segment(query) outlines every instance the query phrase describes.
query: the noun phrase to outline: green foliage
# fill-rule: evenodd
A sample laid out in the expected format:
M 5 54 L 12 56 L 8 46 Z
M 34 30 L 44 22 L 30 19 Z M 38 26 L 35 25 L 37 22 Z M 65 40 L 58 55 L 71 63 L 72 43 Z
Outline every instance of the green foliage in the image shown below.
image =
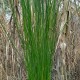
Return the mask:
M 22 9 L 22 18 L 23 18 L 22 22 L 23 30 L 23 34 L 24 36 L 19 35 L 21 41 L 22 47 L 24 51 L 24 57 L 26 68 L 26 69 L 28 72 L 28 79 L 31 80 L 51 80 L 51 60 L 52 54 L 53 54 L 55 50 L 55 46 L 57 38 L 56 31 L 56 26 L 57 12 L 58 10 L 56 6 L 56 0 L 20 0 L 21 5 Z M 14 8 L 12 6 L 13 6 L 13 2 L 11 2 L 11 5 L 13 14 L 13 20 L 15 21 L 17 29 L 19 29 L 19 27 L 18 20 L 17 20 Z

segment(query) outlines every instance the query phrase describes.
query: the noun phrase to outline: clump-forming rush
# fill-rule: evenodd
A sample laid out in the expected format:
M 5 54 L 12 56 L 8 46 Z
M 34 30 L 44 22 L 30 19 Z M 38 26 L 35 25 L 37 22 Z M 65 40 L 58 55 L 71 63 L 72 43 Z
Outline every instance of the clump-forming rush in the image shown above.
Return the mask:
M 24 51 L 24 57 L 26 68 L 26 69 L 28 72 L 28 79 L 31 80 L 51 80 L 51 58 L 53 51 L 54 53 L 56 40 L 57 39 L 56 36 L 56 30 L 55 32 L 56 28 L 55 29 L 56 25 L 56 21 L 58 8 L 57 10 L 56 5 L 56 0 L 45 0 L 47 1 L 43 0 L 21 0 L 22 14 L 23 21 L 22 19 L 22 21 L 23 25 L 22 25 L 24 29 L 23 28 L 24 36 L 24 40 L 20 42 L 22 42 L 22 46 Z

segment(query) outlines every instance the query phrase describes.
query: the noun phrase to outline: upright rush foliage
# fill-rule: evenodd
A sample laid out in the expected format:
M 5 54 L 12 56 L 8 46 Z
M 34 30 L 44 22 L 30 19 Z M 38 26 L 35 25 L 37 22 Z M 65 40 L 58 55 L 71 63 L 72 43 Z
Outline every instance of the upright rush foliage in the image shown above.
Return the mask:
M 51 59 L 52 53 L 53 53 L 55 49 L 56 37 L 56 26 L 57 10 L 58 10 L 56 6 L 56 0 L 21 0 L 22 14 L 23 21 L 22 19 L 22 21 L 24 29 L 23 32 L 24 30 L 24 43 L 23 41 L 24 56 L 26 68 L 28 71 L 28 79 L 31 80 L 51 80 Z
M 23 32 L 23 36 L 21 35 L 19 31 L 20 27 L 20 25 L 18 21 L 16 12 L 14 8 L 14 0 L 9 0 L 11 4 L 11 8 L 13 16 L 13 22 L 14 22 L 16 27 L 19 34 L 19 36 L 23 50 L 24 50 L 24 60 L 26 68 L 26 71 L 28 71 L 28 80 L 51 80 L 51 61 L 52 53 L 54 53 L 55 49 L 56 39 L 57 41 L 56 30 L 56 22 L 58 7 L 56 5 L 56 0 L 20 0 L 22 12 L 22 22 Z

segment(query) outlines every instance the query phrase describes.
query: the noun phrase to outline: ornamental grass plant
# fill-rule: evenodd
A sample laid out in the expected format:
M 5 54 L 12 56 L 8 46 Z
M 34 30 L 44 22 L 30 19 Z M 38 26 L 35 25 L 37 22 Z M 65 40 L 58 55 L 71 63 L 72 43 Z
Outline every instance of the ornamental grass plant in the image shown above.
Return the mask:
M 22 23 L 21 25 L 17 17 L 16 11 L 14 7 L 14 1 L 12 0 L 10 0 L 10 4 L 12 12 L 13 22 L 14 22 L 20 39 L 21 45 L 23 49 L 24 55 L 24 61 L 26 68 L 26 72 L 28 72 L 28 80 L 51 80 L 51 70 L 52 60 L 52 56 L 55 51 L 55 47 L 57 39 L 56 24 L 58 10 L 57 1 L 55 0 L 20 0 L 21 10 L 22 11 L 20 15 L 22 18 L 21 23 Z M 20 28 L 24 30 L 22 30 L 23 32 L 23 36 L 19 30 Z

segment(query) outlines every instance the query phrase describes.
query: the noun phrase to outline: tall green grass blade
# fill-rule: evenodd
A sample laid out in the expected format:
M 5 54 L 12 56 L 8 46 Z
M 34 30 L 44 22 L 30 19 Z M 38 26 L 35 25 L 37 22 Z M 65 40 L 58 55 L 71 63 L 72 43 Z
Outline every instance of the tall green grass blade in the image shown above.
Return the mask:
M 57 38 L 56 37 L 56 23 L 58 7 L 55 6 L 57 6 L 56 4 L 56 0 L 20 0 L 21 5 L 22 9 L 22 18 L 23 18 L 22 22 L 23 30 L 23 35 L 25 36 L 20 36 L 19 34 L 19 37 L 21 41 L 22 47 L 24 51 L 24 57 L 26 68 L 26 69 L 28 72 L 28 79 L 31 80 L 51 80 L 51 59 L 52 55 L 55 50 L 55 46 Z M 13 16 L 14 21 L 18 31 L 19 27 L 19 26 L 15 10 L 13 7 L 13 2 L 11 2 L 12 4 L 11 3 L 12 8 Z

